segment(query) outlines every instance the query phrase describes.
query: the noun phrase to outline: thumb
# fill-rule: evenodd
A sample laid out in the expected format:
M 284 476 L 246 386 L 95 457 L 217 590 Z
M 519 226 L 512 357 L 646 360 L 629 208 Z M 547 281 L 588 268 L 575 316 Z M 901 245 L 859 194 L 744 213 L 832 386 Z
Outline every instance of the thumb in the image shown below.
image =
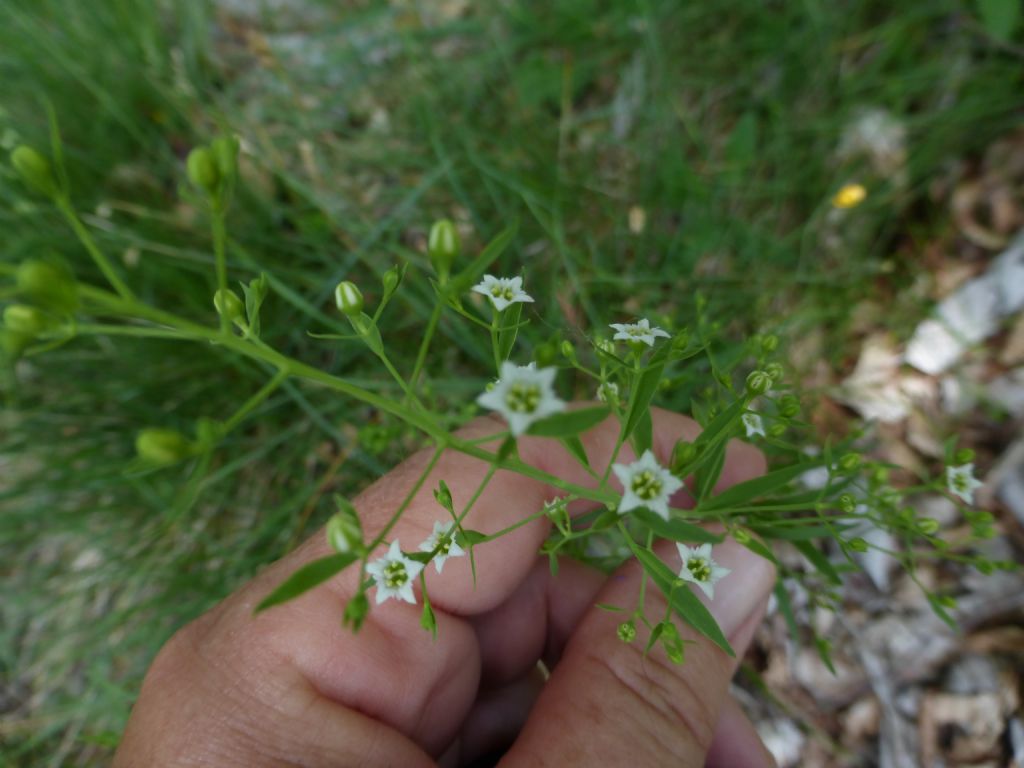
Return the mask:
M 657 646 L 645 657 L 646 633 L 641 629 L 635 642 L 627 644 L 618 639 L 615 628 L 624 616 L 592 607 L 577 628 L 514 746 L 502 761 L 501 766 L 586 765 L 617 766 L 658 765 L 703 766 L 734 671 L 757 627 L 775 579 L 772 565 L 731 540 L 715 548 L 714 559 L 732 571 L 716 585 L 714 600 L 707 604 L 738 656 L 732 659 L 710 641 L 676 621 L 687 644 L 684 663 L 674 665 Z M 612 576 L 595 600 L 624 607 L 634 605 L 643 573 L 633 561 Z M 665 617 L 666 603 L 659 591 L 649 582 L 645 601 L 648 620 L 655 623 Z M 674 546 L 659 551 L 670 567 L 679 568 L 678 557 L 670 558 Z

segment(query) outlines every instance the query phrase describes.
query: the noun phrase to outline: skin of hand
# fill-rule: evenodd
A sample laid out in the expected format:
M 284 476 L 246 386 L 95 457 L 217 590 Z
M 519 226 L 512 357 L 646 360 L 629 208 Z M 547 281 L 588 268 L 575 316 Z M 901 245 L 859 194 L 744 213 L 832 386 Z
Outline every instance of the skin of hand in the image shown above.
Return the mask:
M 596 608 L 597 602 L 633 609 L 642 575 L 633 561 L 608 577 L 571 560 L 561 559 L 557 577 L 537 553 L 550 524 L 543 518 L 475 548 L 476 584 L 466 556 L 448 560 L 441 575 L 430 564 L 426 578 L 439 629 L 436 640 L 419 626 L 421 608 L 392 599 L 374 608 L 357 634 L 341 628 L 343 608 L 356 589 L 358 569 L 354 567 L 297 599 L 254 616 L 253 608 L 301 564 L 330 553 L 322 532 L 175 634 L 158 654 L 145 679 L 114 761 L 114 768 L 322 766 L 459 766 L 500 754 L 500 766 L 773 766 L 772 758 L 727 690 L 737 664 L 760 622 L 775 576 L 771 565 L 730 540 L 715 547 L 715 560 L 733 571 L 716 585 L 715 600 L 707 603 L 737 653 L 735 660 L 677 621 L 686 644 L 685 663 L 673 665 L 658 646 L 645 656 L 646 630 L 630 645 L 618 639 L 615 628 L 626 616 Z M 445 452 L 390 536 L 413 552 L 446 514 L 430 492 L 443 479 L 450 487 L 457 511 L 463 508 L 488 470 L 485 462 Z M 463 522 L 466 527 L 490 534 L 536 512 L 555 492 L 542 483 L 501 470 L 494 477 Z M 369 539 L 379 532 L 413 486 L 430 457 L 421 452 L 375 483 L 354 501 Z M 523 461 L 581 485 L 595 482 L 555 441 L 522 437 L 518 450 Z M 664 465 L 677 439 L 694 439 L 700 428 L 686 417 L 656 409 L 653 450 Z M 719 489 L 762 474 L 765 459 L 753 446 L 731 442 Z M 582 436 L 592 466 L 604 467 L 611 457 L 619 427 L 611 419 Z M 664 617 L 665 598 L 649 584 L 645 609 L 652 622 Z M 484 417 L 460 433 L 471 438 L 496 433 L 502 424 Z M 678 552 L 670 542 L 660 542 L 657 553 L 672 568 L 679 569 Z M 552 671 L 545 683 L 537 673 L 539 659 Z M 635 457 L 625 446 L 617 460 L 625 464 Z M 573 514 L 589 509 L 586 503 L 573 502 Z M 672 503 L 685 505 L 684 491 Z

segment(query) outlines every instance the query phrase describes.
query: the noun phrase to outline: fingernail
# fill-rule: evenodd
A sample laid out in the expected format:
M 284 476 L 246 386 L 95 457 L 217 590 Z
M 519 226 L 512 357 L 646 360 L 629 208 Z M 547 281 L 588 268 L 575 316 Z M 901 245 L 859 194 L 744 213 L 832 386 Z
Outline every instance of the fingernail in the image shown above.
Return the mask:
M 732 540 L 726 542 L 714 548 L 713 557 L 718 564 L 730 569 L 730 573 L 721 579 L 715 586 L 714 599 L 706 602 L 710 611 L 727 637 L 732 637 L 754 612 L 758 611 L 775 584 L 775 569 L 771 563 Z

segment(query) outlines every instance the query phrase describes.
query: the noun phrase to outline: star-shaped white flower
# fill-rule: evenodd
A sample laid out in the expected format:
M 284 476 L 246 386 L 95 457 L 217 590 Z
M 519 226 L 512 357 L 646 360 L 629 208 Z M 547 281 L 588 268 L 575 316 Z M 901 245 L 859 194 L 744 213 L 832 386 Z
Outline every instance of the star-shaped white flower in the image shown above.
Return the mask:
M 629 324 L 609 324 L 616 332 L 612 339 L 630 342 L 642 342 L 650 346 L 654 345 L 656 338 L 660 337 L 669 338 L 670 334 L 658 327 L 651 327 L 649 322 L 645 317 L 635 323 Z
M 446 560 L 450 558 L 465 555 L 464 551 L 455 540 L 455 525 L 454 520 L 446 525 L 442 522 L 436 521 L 433 527 L 433 532 L 419 545 L 419 550 L 425 552 L 431 552 L 437 549 L 437 553 L 433 559 L 437 572 L 441 573 Z
M 741 420 L 745 428 L 747 437 L 749 438 L 755 435 L 766 436 L 762 419 L 759 415 L 752 413 L 745 413 L 741 416 Z
M 499 379 L 493 388 L 477 397 L 477 403 L 502 415 L 508 423 L 512 435 L 518 436 L 524 433 L 533 422 L 565 409 L 565 403 L 554 394 L 553 383 L 557 371 L 554 367 L 537 369 L 531 365 L 522 367 L 506 361 L 501 366 Z
M 391 544 L 387 554 L 371 563 L 367 567 L 367 572 L 374 578 L 376 586 L 376 603 L 379 604 L 390 598 L 396 598 L 412 604 L 416 603 L 413 587 L 414 580 L 420 573 L 425 565 L 405 556 L 402 552 L 399 542 L 395 540 Z
M 490 275 L 485 275 L 480 283 L 470 289 L 488 297 L 497 311 L 501 312 L 513 303 L 522 302 L 532 303 L 534 299 L 522 289 L 523 277 L 499 278 Z
M 983 483 L 974 477 L 973 462 L 955 467 L 949 465 L 946 469 L 946 481 L 949 492 L 959 497 L 967 504 L 973 504 L 973 494 L 976 489 L 982 487 Z
M 659 464 L 651 451 L 647 449 L 638 460 L 628 465 L 614 464 L 612 468 L 625 489 L 617 511 L 621 514 L 644 506 L 667 521 L 669 517 L 669 502 L 673 494 L 683 486 L 682 482 Z
M 709 542 L 693 549 L 682 543 L 676 545 L 682 562 L 679 577 L 685 581 L 695 584 L 702 590 L 709 599 L 714 599 L 714 584 L 730 573 L 730 569 L 718 565 L 712 557 L 712 546 Z

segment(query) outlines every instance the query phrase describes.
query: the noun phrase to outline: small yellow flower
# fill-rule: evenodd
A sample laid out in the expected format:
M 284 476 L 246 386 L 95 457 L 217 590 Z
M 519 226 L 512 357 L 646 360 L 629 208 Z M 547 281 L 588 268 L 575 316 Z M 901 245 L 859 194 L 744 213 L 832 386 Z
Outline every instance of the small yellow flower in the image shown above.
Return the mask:
M 832 198 L 832 204 L 835 208 L 842 209 L 848 209 L 858 206 L 867 196 L 867 190 L 863 185 L 855 183 L 845 184 Z

